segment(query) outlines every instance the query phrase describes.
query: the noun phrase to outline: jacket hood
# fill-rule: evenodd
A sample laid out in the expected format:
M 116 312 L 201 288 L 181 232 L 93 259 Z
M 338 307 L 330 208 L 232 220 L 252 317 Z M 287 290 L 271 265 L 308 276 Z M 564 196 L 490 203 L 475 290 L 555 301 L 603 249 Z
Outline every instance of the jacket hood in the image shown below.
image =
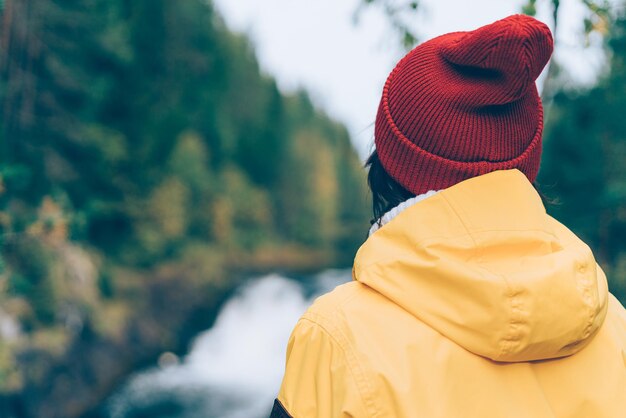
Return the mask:
M 604 321 L 608 304 L 608 289 L 605 275 L 595 261 L 591 249 L 570 231 L 547 214 L 539 196 L 523 173 L 517 170 L 493 172 L 461 182 L 407 208 L 369 237 L 357 253 L 353 273 L 354 279 L 374 289 L 446 337 L 473 353 L 496 361 L 515 362 L 558 358 L 576 353 L 590 342 Z

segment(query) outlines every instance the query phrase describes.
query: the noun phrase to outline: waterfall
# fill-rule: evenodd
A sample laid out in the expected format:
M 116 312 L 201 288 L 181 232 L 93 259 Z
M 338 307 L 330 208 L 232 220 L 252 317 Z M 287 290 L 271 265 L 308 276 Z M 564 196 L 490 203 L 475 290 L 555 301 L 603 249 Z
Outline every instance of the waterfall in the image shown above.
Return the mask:
M 197 336 L 188 355 L 181 359 L 170 353 L 161 356 L 159 366 L 135 375 L 113 396 L 108 400 L 105 408 L 109 418 L 260 418 L 267 417 L 278 391 L 284 370 L 285 352 L 290 333 L 298 319 L 317 296 L 332 289 L 337 285 L 350 280 L 350 272 L 343 270 L 328 270 L 306 279 L 296 280 L 273 274 L 253 279 L 235 293 L 220 312 L 213 327 Z

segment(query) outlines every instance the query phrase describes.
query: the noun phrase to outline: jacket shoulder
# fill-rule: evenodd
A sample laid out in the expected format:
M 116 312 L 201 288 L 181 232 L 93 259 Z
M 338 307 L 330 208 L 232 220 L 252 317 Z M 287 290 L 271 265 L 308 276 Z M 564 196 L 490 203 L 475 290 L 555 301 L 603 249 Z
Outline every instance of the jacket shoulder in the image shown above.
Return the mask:
M 325 329 L 331 336 L 340 341 L 344 340 L 348 335 L 354 325 L 354 321 L 366 320 L 367 315 L 363 315 L 363 310 L 365 309 L 370 312 L 377 309 L 380 303 L 396 307 L 395 305 L 389 303 L 389 300 L 368 286 L 356 281 L 352 281 L 338 286 L 333 290 L 317 298 L 314 302 L 303 315 L 301 319 L 307 320 L 315 323 Z
M 356 296 L 359 291 L 353 284 L 348 283 L 317 299 L 297 323 L 291 335 L 287 350 L 287 359 L 285 373 L 273 417 L 290 416 L 301 418 L 338 417 L 362 417 L 375 416 L 376 412 L 370 387 L 361 365 L 356 356 L 353 343 L 347 335 L 347 329 L 341 318 L 342 307 Z M 280 415 L 281 411 L 288 415 Z
M 305 314 L 311 313 L 315 315 L 330 316 L 345 307 L 352 300 L 364 292 L 364 285 L 356 281 L 352 281 L 338 286 L 331 291 L 316 298 L 312 305 L 307 310 Z
M 337 286 L 334 290 L 318 297 L 302 316 L 299 322 L 310 322 L 321 328 L 333 339 L 338 343 L 345 348 L 348 343 L 346 336 L 347 326 L 344 320 L 347 306 L 360 296 L 364 290 L 361 283 L 354 281 Z

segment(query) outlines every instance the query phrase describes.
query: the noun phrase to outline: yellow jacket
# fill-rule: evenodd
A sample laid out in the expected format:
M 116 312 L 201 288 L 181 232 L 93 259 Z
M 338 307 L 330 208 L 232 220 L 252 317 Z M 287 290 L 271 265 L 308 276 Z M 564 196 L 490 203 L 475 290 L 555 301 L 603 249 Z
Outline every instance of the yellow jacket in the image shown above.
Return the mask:
M 524 175 L 516 170 L 494 172 L 464 181 L 404 210 L 367 239 L 356 255 L 352 281 L 319 298 L 297 323 L 288 345 L 286 371 L 272 417 L 304 418 L 323 417 L 471 418 L 626 418 L 626 311 L 608 291 L 605 275 L 596 263 L 589 248 L 570 231 L 545 213 L 541 200 Z

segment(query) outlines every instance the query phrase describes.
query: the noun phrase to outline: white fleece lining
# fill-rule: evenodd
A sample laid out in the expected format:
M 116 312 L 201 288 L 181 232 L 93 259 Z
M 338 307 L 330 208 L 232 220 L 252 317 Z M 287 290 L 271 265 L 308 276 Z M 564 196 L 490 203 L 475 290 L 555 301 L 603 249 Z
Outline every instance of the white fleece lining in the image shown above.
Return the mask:
M 408 199 L 402 202 L 387 212 L 376 222 L 372 225 L 369 231 L 369 237 L 375 232 L 394 218 L 400 213 L 409 207 L 438 193 L 440 190 L 437 191 L 431 190 L 427 192 Z

